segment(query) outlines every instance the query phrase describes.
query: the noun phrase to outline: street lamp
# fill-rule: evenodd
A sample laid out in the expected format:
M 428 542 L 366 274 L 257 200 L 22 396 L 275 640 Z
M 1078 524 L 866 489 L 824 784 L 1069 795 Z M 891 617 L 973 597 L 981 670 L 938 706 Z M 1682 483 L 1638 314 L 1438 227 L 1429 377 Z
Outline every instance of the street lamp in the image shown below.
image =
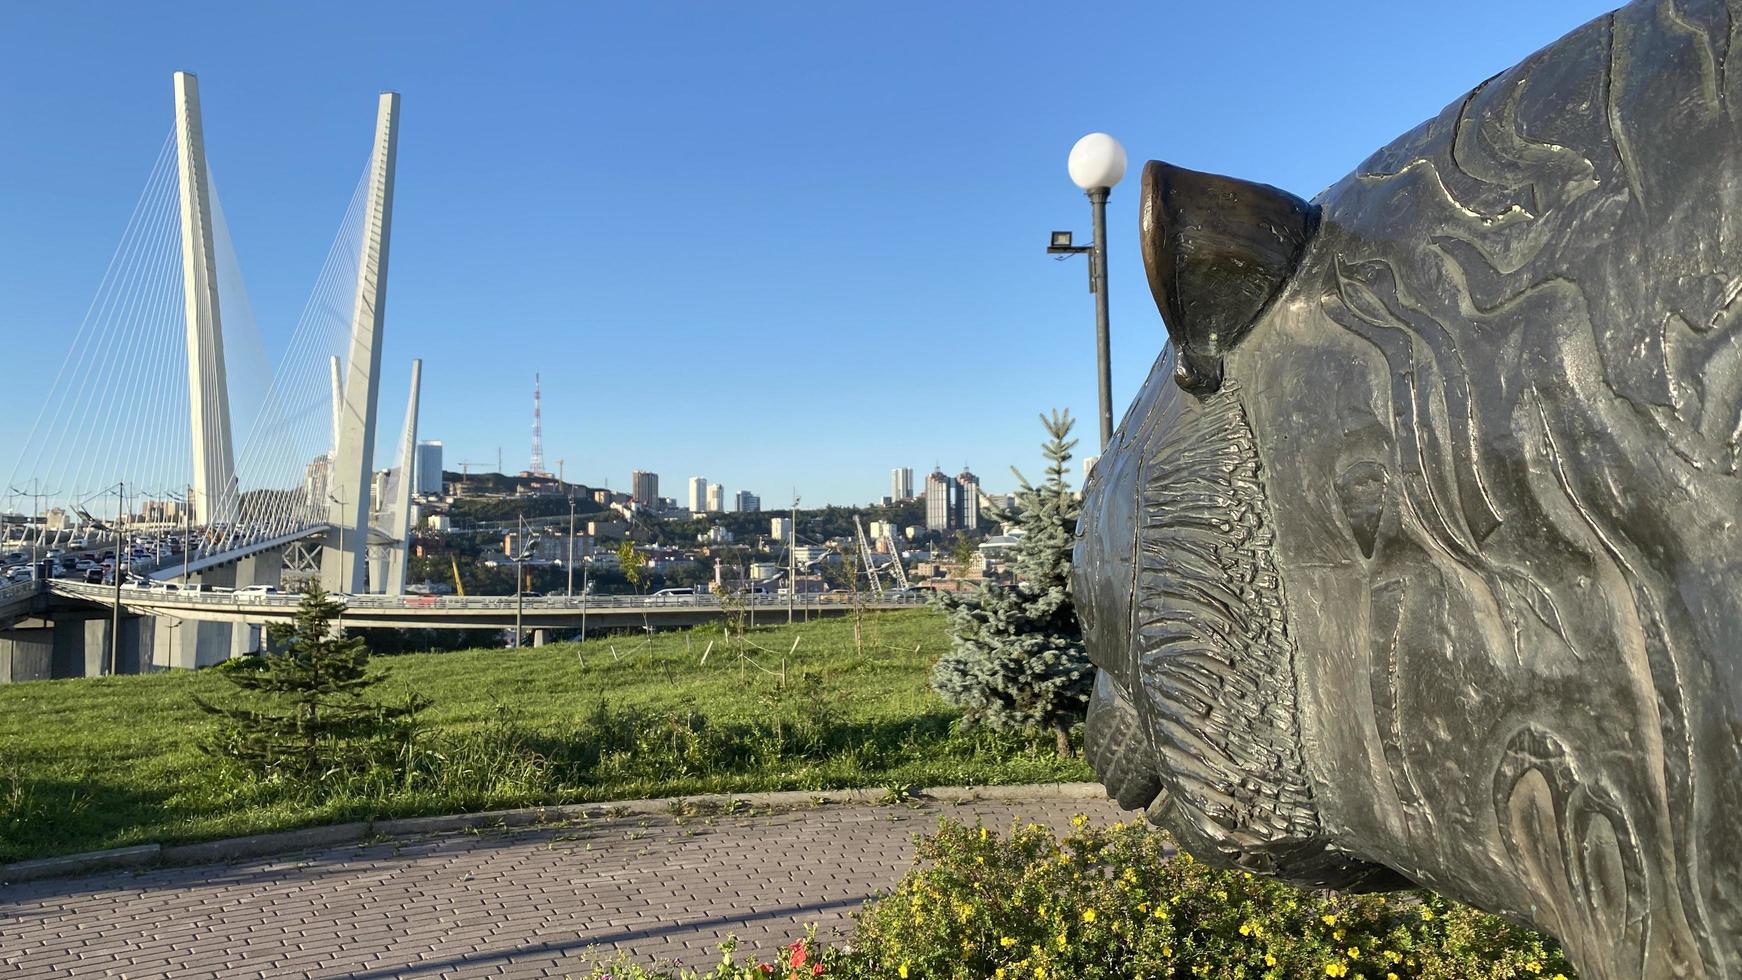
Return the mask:
M 516 568 L 516 604 L 513 648 L 517 650 L 521 647 L 522 629 L 524 606 L 524 579 L 523 564 L 526 559 L 532 556 L 533 551 L 526 539 L 526 527 L 524 515 L 520 515 L 517 522 L 518 533 L 516 543 L 515 554 L 511 556 Z
M 1066 164 L 1071 180 L 1088 195 L 1092 206 L 1094 241 L 1086 246 L 1073 245 L 1071 232 L 1053 231 L 1047 250 L 1049 254 L 1066 255 L 1087 252 L 1090 258 L 1090 290 L 1096 296 L 1097 344 L 1101 447 L 1104 452 L 1111 439 L 1113 428 L 1111 396 L 1107 284 L 1106 231 L 1106 204 L 1111 190 L 1123 177 L 1126 167 L 1126 153 L 1121 144 L 1109 134 L 1095 132 L 1082 137 L 1071 150 Z

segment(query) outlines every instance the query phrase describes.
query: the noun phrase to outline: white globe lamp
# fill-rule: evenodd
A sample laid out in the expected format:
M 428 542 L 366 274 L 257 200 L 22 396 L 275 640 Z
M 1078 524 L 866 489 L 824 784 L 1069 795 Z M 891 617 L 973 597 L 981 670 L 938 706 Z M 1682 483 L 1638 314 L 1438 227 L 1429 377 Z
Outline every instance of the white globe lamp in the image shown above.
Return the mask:
M 1068 159 L 1068 169 L 1071 180 L 1085 192 L 1100 189 L 1110 189 L 1121 180 L 1125 172 L 1127 160 L 1125 149 L 1115 138 L 1105 133 L 1095 132 L 1082 137 L 1071 149 Z

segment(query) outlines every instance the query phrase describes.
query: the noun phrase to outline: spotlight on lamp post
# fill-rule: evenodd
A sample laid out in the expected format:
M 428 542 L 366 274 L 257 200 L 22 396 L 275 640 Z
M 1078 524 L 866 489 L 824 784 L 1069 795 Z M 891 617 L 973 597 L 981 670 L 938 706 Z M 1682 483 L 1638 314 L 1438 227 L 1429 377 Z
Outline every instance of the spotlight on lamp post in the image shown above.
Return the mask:
M 1111 398 L 1105 214 L 1110 191 L 1123 177 L 1126 167 L 1126 153 L 1121 144 L 1109 134 L 1096 132 L 1082 137 L 1071 149 L 1066 166 L 1072 181 L 1088 195 L 1092 206 L 1093 240 L 1089 245 L 1074 245 L 1070 231 L 1052 231 L 1047 253 L 1062 256 L 1080 253 L 1089 253 L 1090 290 L 1096 296 L 1097 348 L 1101 447 L 1104 452 L 1111 438 L 1113 427 Z

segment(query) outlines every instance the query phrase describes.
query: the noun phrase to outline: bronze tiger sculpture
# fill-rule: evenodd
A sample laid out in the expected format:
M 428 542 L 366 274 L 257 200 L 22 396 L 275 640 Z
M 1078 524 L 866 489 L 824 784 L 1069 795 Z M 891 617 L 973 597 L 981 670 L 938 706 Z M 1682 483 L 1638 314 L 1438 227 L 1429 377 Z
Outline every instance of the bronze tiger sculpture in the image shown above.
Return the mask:
M 1113 797 L 1169 828 L 1190 851 L 1214 861 L 1307 884 L 1374 890 L 1420 884 L 1552 932 L 1587 977 L 1742 977 L 1742 315 L 1742 60 L 1742 0 L 1641 0 L 1579 29 L 1468 93 L 1309 202 L 1268 186 L 1151 162 L 1142 177 L 1141 249 L 1170 340 L 1089 481 L 1075 560 L 1075 595 L 1098 678 L 1087 727 L 1088 754 Z

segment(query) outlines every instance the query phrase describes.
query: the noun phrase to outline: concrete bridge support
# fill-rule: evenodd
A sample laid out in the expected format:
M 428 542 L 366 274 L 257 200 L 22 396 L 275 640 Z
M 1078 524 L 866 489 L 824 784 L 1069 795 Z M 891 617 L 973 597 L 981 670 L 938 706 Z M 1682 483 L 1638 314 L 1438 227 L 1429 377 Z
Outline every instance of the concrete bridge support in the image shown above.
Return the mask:
M 0 631 L 0 683 L 53 679 L 53 650 L 54 630 L 50 626 L 30 628 L 17 628 Z
M 102 676 L 108 667 L 113 622 L 108 618 L 63 618 L 50 622 L 36 620 L 0 632 L 0 683 L 24 681 Z M 123 616 L 120 622 L 117 674 L 136 674 L 150 670 L 154 637 L 151 623 L 146 618 Z

